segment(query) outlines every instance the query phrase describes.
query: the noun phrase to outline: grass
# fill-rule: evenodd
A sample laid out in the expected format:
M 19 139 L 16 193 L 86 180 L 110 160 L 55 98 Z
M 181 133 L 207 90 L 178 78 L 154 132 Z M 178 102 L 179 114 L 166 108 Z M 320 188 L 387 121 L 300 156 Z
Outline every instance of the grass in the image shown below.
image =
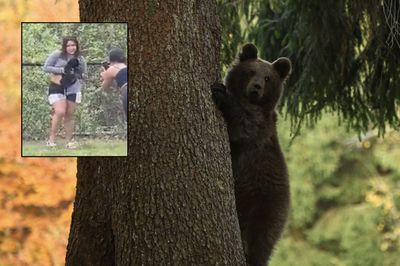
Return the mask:
M 51 156 L 118 156 L 127 156 L 127 140 L 93 139 L 77 139 L 78 146 L 74 149 L 65 148 L 66 142 L 61 140 L 57 141 L 57 147 L 47 147 L 45 141 L 23 141 L 22 146 L 22 156 L 44 156 L 42 157 Z

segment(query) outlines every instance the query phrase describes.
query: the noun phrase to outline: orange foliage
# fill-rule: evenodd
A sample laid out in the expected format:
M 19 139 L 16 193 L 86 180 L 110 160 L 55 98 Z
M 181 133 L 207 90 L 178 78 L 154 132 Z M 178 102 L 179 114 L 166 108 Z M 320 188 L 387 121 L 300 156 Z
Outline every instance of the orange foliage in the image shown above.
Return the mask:
M 0 2 L 0 129 L 0 266 L 19 265 L 63 265 L 64 262 L 74 195 L 76 168 L 76 160 L 72 158 L 20 158 L 21 152 L 20 87 L 21 39 L 20 26 L 22 21 L 37 21 L 50 22 L 63 21 L 74 22 L 79 21 L 78 0 L 11 0 Z

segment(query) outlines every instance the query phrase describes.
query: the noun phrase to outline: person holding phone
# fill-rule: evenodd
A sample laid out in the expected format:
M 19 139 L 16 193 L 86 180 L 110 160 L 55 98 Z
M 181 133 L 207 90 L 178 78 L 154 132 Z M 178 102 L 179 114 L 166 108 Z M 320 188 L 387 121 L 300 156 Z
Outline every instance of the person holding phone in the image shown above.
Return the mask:
M 128 88 L 128 72 L 125 54 L 120 48 L 114 48 L 109 51 L 109 62 L 104 62 L 102 65 L 102 70 L 101 74 L 102 82 L 102 88 L 107 89 L 111 87 L 115 83 L 121 93 L 124 113 L 125 113 L 125 118 L 127 121 L 128 113 L 128 96 L 127 92 Z

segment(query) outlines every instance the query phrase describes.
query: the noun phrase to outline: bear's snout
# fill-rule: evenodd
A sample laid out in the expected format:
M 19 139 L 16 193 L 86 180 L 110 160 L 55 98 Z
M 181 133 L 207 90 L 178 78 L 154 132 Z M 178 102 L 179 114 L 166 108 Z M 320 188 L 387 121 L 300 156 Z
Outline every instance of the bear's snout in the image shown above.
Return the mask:
M 263 85 L 257 82 L 252 82 L 254 83 L 250 83 L 247 88 L 247 95 L 248 99 L 252 102 L 256 102 L 262 98 L 263 96 Z
M 253 90 L 258 91 L 262 89 L 262 86 L 259 84 L 254 84 L 253 86 Z

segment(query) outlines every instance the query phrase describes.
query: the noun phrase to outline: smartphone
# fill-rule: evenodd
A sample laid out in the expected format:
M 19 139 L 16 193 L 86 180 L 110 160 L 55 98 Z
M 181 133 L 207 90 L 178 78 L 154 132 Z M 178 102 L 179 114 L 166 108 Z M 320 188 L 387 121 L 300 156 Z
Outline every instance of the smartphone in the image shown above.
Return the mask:
M 106 71 L 109 67 L 110 65 L 110 63 L 106 61 L 107 62 L 103 62 L 102 65 Z

